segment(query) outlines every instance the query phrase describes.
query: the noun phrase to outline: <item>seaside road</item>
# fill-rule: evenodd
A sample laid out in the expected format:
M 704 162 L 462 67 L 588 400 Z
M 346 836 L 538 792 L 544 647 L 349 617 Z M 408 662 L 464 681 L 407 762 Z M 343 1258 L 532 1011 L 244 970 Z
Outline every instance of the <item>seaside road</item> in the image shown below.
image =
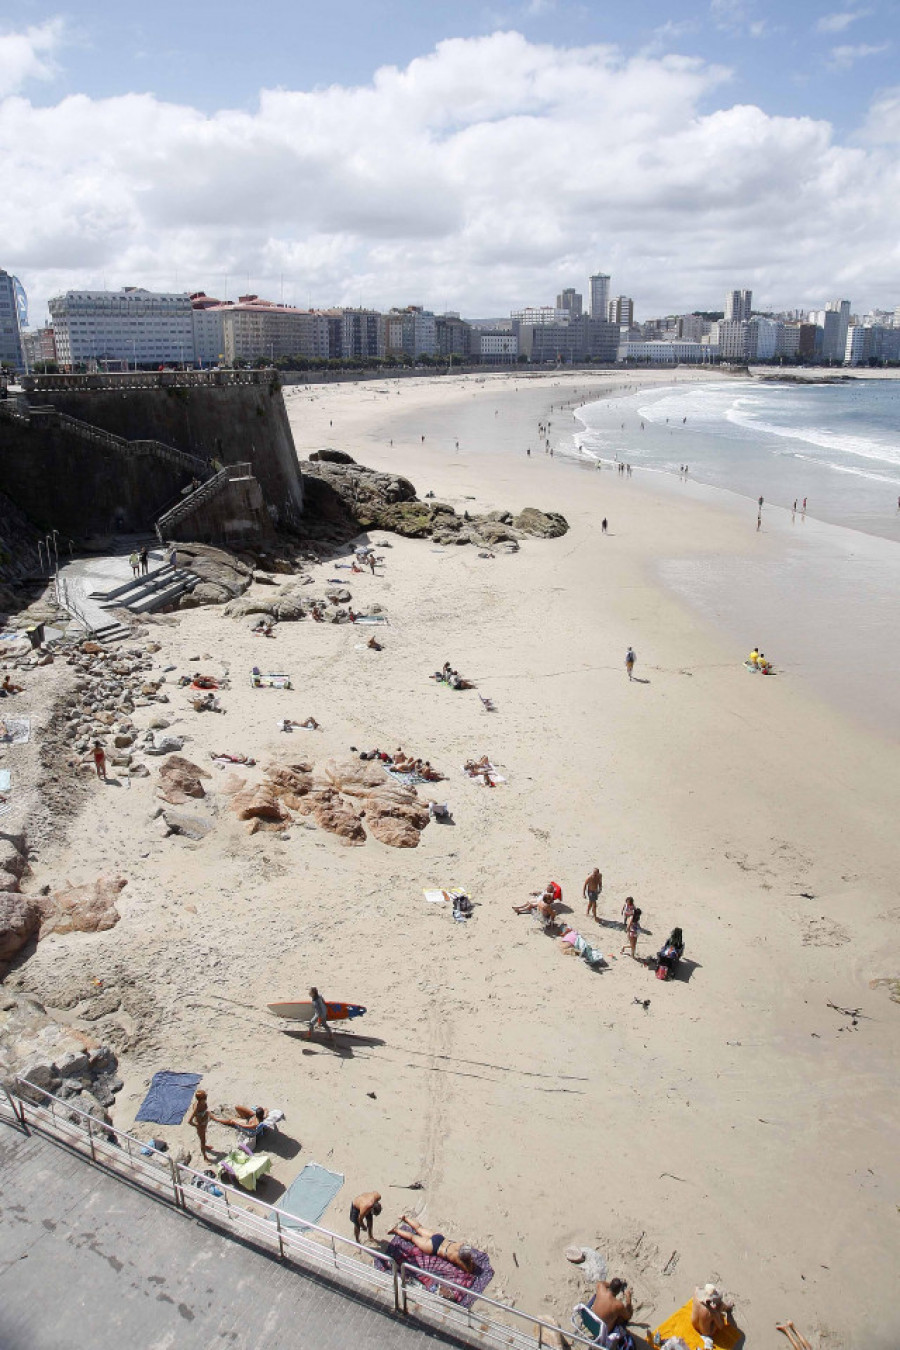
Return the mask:
M 418 1350 L 459 1345 L 457 1340 L 411 1326 L 314 1276 L 306 1276 L 175 1211 L 35 1133 L 29 1137 L 0 1122 L 0 1347 L 4 1350 L 70 1350 L 74 1346 L 100 1350 L 208 1350 L 212 1347 L 246 1350 L 277 1350 L 289 1346 L 330 1350 L 364 1347 L 368 1350 Z

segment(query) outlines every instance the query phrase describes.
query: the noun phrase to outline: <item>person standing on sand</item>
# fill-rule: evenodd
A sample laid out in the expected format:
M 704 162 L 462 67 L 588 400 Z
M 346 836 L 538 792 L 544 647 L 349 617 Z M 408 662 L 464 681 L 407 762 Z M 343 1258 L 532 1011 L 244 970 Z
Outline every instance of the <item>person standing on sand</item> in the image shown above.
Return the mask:
M 633 677 L 633 670 L 636 658 L 633 648 L 630 645 L 626 654 L 625 664 L 629 680 L 630 682 Z
M 325 1030 L 332 1042 L 334 1038 L 332 1030 L 328 1024 L 327 1015 L 327 1008 L 325 1003 L 316 987 L 310 987 L 309 994 L 313 1008 L 313 1016 L 309 1024 L 307 1039 L 311 1041 L 313 1032 L 318 1025 Z
M 95 740 L 93 746 L 92 752 L 97 776 L 106 782 L 106 759 L 105 752 L 99 740 Z
M 358 1196 L 352 1201 L 350 1209 L 350 1219 L 354 1227 L 354 1242 L 360 1243 L 362 1226 L 364 1227 L 370 1239 L 373 1238 L 373 1217 L 382 1214 L 381 1193 L 373 1191 Z
M 586 913 L 588 917 L 593 916 L 596 922 L 599 922 L 597 911 L 597 902 L 602 889 L 602 874 L 596 866 L 585 881 L 583 888 L 583 894 L 588 903 Z
M 139 574 L 140 561 L 137 552 L 133 552 L 129 558 L 129 563 L 131 567 L 134 579 L 138 578 Z
M 604 535 L 607 534 L 608 522 L 607 518 L 603 517 L 601 524 L 601 530 Z
M 206 1161 L 211 1161 L 211 1156 L 207 1149 L 206 1137 L 210 1116 L 207 1099 L 207 1094 L 205 1090 L 197 1089 L 193 1107 L 187 1123 L 195 1128 L 199 1139 L 202 1157 Z
M 632 906 L 632 911 L 626 922 L 626 931 L 627 943 L 632 959 L 636 959 L 636 948 L 638 936 L 640 919 L 642 911 L 638 908 Z M 627 947 L 623 946 L 620 954 L 624 954 Z

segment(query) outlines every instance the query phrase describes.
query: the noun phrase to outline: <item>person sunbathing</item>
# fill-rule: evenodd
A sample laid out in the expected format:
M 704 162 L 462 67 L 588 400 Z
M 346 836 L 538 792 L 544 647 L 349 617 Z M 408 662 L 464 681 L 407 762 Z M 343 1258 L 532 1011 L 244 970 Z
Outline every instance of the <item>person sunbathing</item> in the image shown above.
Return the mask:
M 427 781 L 437 782 L 442 780 L 444 775 L 433 768 L 429 761 L 425 761 L 419 771 L 421 777 Z
M 382 644 L 378 642 L 374 635 L 367 642 L 367 647 L 377 651 L 383 650 Z
M 241 1105 L 236 1105 L 234 1109 L 236 1118 L 217 1117 L 210 1114 L 209 1119 L 224 1126 L 244 1131 L 254 1131 L 261 1125 L 268 1115 L 267 1109 L 261 1106 L 257 1106 L 251 1109 Z
M 407 1225 L 413 1232 L 400 1231 L 399 1225 L 389 1230 L 389 1235 L 395 1235 L 412 1244 L 425 1255 L 438 1256 L 470 1275 L 476 1271 L 473 1249 L 469 1245 L 449 1240 L 444 1234 L 427 1230 L 415 1220 L 403 1214 L 399 1222 Z
M 324 622 L 324 617 L 322 611 L 317 604 L 313 604 L 311 612 L 311 615 L 314 620 L 318 622 Z
M 13 695 L 24 691 L 24 687 L 13 683 L 9 674 L 6 674 L 3 679 L 2 684 L 0 684 L 0 694 L 7 695 Z
M 726 1303 L 722 1294 L 714 1284 L 707 1284 L 702 1289 L 698 1287 L 694 1292 L 691 1315 L 691 1326 L 703 1337 L 705 1346 L 711 1347 L 716 1334 L 724 1330 L 728 1324 L 728 1315 L 733 1311 L 733 1304 Z
M 556 920 L 557 911 L 553 903 L 543 897 L 531 900 L 519 906 L 512 906 L 514 912 L 519 915 L 533 913 L 539 915 L 542 920 L 549 924 Z
M 473 777 L 481 776 L 490 771 L 492 767 L 491 763 L 487 755 L 483 755 L 479 760 L 467 760 L 463 766 L 466 773 Z
M 611 1281 L 598 1281 L 592 1306 L 592 1312 L 606 1327 L 607 1333 L 611 1333 L 617 1326 L 625 1326 L 631 1319 L 633 1312 L 632 1295 L 626 1283 L 619 1278 Z M 627 1289 L 627 1296 L 622 1297 Z

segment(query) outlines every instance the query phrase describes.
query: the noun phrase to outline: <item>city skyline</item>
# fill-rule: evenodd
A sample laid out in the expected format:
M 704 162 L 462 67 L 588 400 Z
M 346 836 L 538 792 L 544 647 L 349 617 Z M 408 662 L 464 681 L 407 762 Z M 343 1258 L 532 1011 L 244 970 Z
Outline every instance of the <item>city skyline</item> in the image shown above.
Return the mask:
M 357 8 L 340 0 L 328 19 L 307 17 L 298 78 L 288 83 L 278 42 L 263 42 L 270 66 L 256 52 L 243 74 L 225 61 L 214 90 L 191 46 L 196 16 L 159 48 L 126 3 L 106 32 L 98 4 L 81 6 L 77 21 L 34 0 L 17 28 L 0 33 L 0 139 L 8 188 L 0 207 L 3 265 L 22 279 L 32 300 L 32 324 L 41 323 L 51 293 L 134 285 L 151 289 L 266 294 L 302 307 L 419 305 L 486 318 L 547 299 L 603 268 L 643 314 L 718 308 L 733 277 L 753 291 L 759 309 L 814 308 L 832 294 L 852 294 L 860 311 L 898 304 L 895 212 L 900 198 L 900 86 L 893 85 L 887 22 L 896 4 L 828 10 L 800 3 L 787 21 L 771 4 L 712 0 L 703 24 L 696 8 L 648 5 L 641 26 L 611 15 L 579 17 L 574 6 L 545 0 L 496 7 L 491 33 L 483 7 L 435 5 L 427 21 L 388 25 L 368 57 L 351 41 L 342 67 L 334 39 L 335 14 Z M 804 49 L 791 90 L 760 74 L 759 53 Z M 225 5 L 213 46 L 238 23 L 238 10 Z M 137 46 L 109 47 L 130 25 Z M 391 35 L 400 65 L 383 65 Z M 562 136 L 571 171 L 558 173 Z M 823 89 L 835 121 L 823 120 Z

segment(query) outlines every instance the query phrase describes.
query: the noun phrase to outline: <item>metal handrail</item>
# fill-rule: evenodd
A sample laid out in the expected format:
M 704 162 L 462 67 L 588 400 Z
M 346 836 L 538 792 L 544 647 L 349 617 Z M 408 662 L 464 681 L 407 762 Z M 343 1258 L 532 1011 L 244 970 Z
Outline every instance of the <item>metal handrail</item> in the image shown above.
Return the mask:
M 276 1246 L 280 1257 L 300 1265 L 325 1262 L 335 1283 L 361 1282 L 377 1290 L 392 1303 L 394 1312 L 408 1315 L 410 1302 L 416 1305 L 421 1318 L 468 1339 L 477 1336 L 477 1344 L 533 1350 L 545 1344 L 544 1331 L 559 1334 L 557 1325 L 409 1263 L 399 1262 L 385 1252 L 367 1247 L 304 1219 L 302 1233 L 285 1229 L 283 1211 L 217 1180 L 223 1195 L 221 1199 L 194 1185 L 195 1180 L 208 1181 L 209 1177 L 116 1127 L 97 1120 L 88 1113 L 20 1076 L 15 1080 L 50 1103 L 49 1109 L 2 1085 L 17 1125 L 28 1132 L 29 1123 L 69 1146 L 84 1147 L 94 1165 L 107 1165 L 113 1177 L 119 1175 L 115 1165 L 123 1162 L 123 1147 L 132 1181 L 150 1186 L 157 1193 L 160 1186 L 182 1213 L 204 1213 L 211 1221 L 240 1229 L 266 1247 Z M 508 1322 L 496 1321 L 424 1287 L 423 1278 L 500 1312 L 506 1317 L 537 1327 L 537 1337 Z M 574 1330 L 566 1331 L 567 1341 L 591 1347 L 591 1339 Z M 338 1254 L 337 1244 L 354 1249 L 367 1259 L 365 1264 L 354 1255 Z M 384 1272 L 368 1264 L 370 1260 L 386 1263 Z M 57 1106 L 69 1119 L 57 1120 Z M 311 1229 L 317 1240 L 305 1235 Z M 251 1206 L 264 1212 L 256 1215 Z

